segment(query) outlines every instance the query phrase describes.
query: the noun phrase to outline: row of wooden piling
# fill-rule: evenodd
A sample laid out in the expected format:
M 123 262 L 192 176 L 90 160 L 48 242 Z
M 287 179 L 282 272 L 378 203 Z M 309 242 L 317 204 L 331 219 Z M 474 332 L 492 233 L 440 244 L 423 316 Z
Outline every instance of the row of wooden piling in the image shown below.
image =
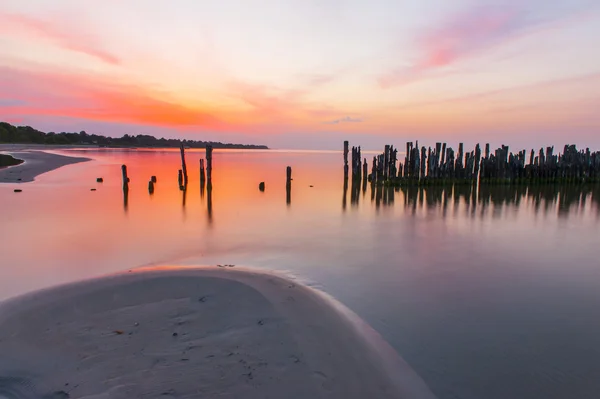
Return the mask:
M 464 145 L 460 142 L 457 153 L 445 143 L 436 143 L 434 148 L 419 147 L 418 142 L 406 142 L 404 162 L 398 160 L 398 149 L 391 145 L 385 145 L 383 153 L 373 157 L 371 172 L 366 178 L 370 181 L 378 184 L 403 185 L 474 184 L 514 184 L 587 183 L 600 181 L 600 152 L 591 152 L 589 148 L 579 151 L 575 145 L 565 145 L 562 153 L 554 154 L 554 147 L 541 148 L 537 153 L 532 149 L 528 156 L 525 149 L 516 153 L 510 152 L 508 146 L 503 145 L 492 153 L 487 143 L 483 154 L 478 143 L 472 152 L 464 152 Z M 365 179 L 366 157 L 362 175 L 360 169 L 360 148 L 352 149 L 352 179 Z M 348 142 L 344 142 L 345 172 L 347 171 Z
M 201 190 L 204 190 L 205 184 L 208 190 L 212 189 L 212 156 L 213 150 L 212 146 L 206 146 L 206 170 L 205 167 L 205 159 L 199 159 L 200 175 L 200 180 Z M 181 164 L 181 169 L 178 170 L 178 183 L 180 190 L 184 191 L 187 190 L 188 181 L 187 164 L 186 165 L 185 149 L 182 143 L 180 148 Z M 286 195 L 288 205 L 291 201 L 291 193 L 292 169 L 289 165 L 286 169 Z M 130 180 L 127 175 L 127 166 L 122 164 L 123 191 L 128 193 Z M 148 190 L 150 194 L 154 194 L 154 185 L 157 183 L 156 176 L 152 176 L 148 184 Z M 259 183 L 259 190 L 264 192 L 265 188 L 264 182 Z

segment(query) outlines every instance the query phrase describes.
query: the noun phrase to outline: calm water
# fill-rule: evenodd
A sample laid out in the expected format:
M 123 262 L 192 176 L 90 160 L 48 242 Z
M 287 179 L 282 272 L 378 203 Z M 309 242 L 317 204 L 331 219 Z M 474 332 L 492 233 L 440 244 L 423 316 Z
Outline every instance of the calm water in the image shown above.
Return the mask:
M 37 288 L 148 264 L 237 264 L 287 271 L 333 295 L 365 319 L 389 341 L 441 399 L 599 398 L 600 390 L 600 187 L 556 192 L 553 188 L 530 189 L 503 187 L 477 192 L 467 187 L 456 189 L 371 190 L 371 186 L 344 189 L 341 153 L 263 152 L 216 152 L 214 156 L 214 186 L 211 196 L 200 191 L 198 161 L 203 152 L 188 152 L 189 186 L 186 193 L 178 190 L 179 153 L 175 151 L 71 151 L 73 155 L 94 157 L 95 161 L 71 166 L 40 176 L 36 182 L 20 186 L 25 192 L 13 194 L 14 185 L 1 185 L 0 299 Z M 126 204 L 121 189 L 120 164 L 128 164 L 131 185 Z M 292 166 L 294 179 L 289 204 L 285 193 L 285 166 Z M 154 196 L 147 193 L 147 182 L 152 174 L 159 179 Z M 266 193 L 258 192 L 258 182 L 266 182 Z M 106 180 L 102 185 L 94 182 L 100 175 Z

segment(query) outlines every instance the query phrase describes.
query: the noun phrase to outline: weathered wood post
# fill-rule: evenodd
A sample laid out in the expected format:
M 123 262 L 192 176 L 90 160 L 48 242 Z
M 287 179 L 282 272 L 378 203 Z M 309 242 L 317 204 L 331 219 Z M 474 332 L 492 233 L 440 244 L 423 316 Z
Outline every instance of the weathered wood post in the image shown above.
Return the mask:
M 126 165 L 122 165 L 121 170 L 122 168 L 122 173 L 123 189 L 124 191 L 129 189 L 129 185 L 130 179 L 128 178 L 127 171 L 127 167 Z
M 390 165 L 390 148 L 389 144 L 386 144 L 383 151 L 383 179 L 384 181 L 388 179 L 389 175 Z
M 286 171 L 286 204 L 290 205 L 291 201 L 291 190 L 292 172 L 292 168 L 289 166 L 287 166 Z M 347 175 L 345 180 L 347 181 Z M 347 164 L 346 166 L 346 171 L 347 169 Z
M 187 186 L 188 182 L 188 178 L 187 169 L 185 158 L 185 152 L 184 145 L 185 144 L 181 143 L 180 148 L 181 159 L 182 165 L 183 178 L 183 182 L 184 186 Z
M 213 149 L 211 145 L 207 145 L 206 148 L 206 168 L 207 182 L 207 186 L 212 187 L 212 155 Z
M 344 154 L 343 152 L 344 160 L 344 174 L 347 178 L 348 174 L 348 159 L 349 147 L 349 143 L 348 141 L 344 141 Z
M 426 151 L 427 151 L 425 147 L 424 146 L 421 148 L 420 167 L 420 173 L 421 179 L 424 179 L 426 174 L 426 162 L 427 156 Z

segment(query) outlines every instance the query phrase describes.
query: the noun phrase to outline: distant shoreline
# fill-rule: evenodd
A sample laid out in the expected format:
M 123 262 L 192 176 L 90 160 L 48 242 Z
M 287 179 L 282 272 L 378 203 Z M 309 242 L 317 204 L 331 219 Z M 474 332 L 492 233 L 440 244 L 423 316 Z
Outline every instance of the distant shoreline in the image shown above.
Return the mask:
M 37 150 L 32 151 L 28 151 L 24 149 L 11 149 L 5 148 L 0 144 L 0 151 L 10 155 L 15 158 L 24 161 L 17 165 L 5 167 L 0 169 L 0 183 L 25 183 L 34 181 L 36 177 L 40 175 L 62 167 L 67 165 L 89 161 L 90 158 L 67 156 L 49 153 Z
M 29 126 L 15 126 L 5 122 L 0 122 L 0 143 L 9 144 L 32 144 L 55 145 L 80 145 L 93 147 L 120 148 L 178 148 L 182 145 L 187 148 L 205 148 L 210 145 L 214 149 L 259 149 L 264 150 L 269 148 L 265 145 L 245 144 L 183 139 L 168 139 L 163 137 L 159 138 L 149 135 L 132 135 L 126 134 L 121 137 L 112 137 L 95 134 L 89 134 L 85 131 L 75 132 L 59 132 L 61 133 L 50 132 L 46 133 L 35 129 Z

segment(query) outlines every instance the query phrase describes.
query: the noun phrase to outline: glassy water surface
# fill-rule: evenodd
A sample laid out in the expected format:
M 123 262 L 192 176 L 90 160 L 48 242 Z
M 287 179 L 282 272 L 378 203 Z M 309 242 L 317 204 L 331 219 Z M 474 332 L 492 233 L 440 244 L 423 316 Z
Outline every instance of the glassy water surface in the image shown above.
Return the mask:
M 41 176 L 33 183 L 21 185 L 23 193 L 13 194 L 14 185 L 0 185 L 1 230 L 0 300 L 37 288 L 147 265 L 236 264 L 286 271 L 328 292 L 361 316 L 387 339 L 441 399 L 570 398 L 599 398 L 600 386 L 600 238 L 600 188 L 504 187 L 473 189 L 469 187 L 390 189 L 344 183 L 341 152 L 215 151 L 212 193 L 200 189 L 198 162 L 204 151 L 187 151 L 189 182 L 186 192 L 178 190 L 177 171 L 181 164 L 178 150 L 129 151 L 121 150 L 68 151 L 72 155 L 93 157 L 93 162 L 68 166 Z M 120 164 L 127 164 L 131 181 L 127 199 L 122 193 Z M 293 167 L 293 182 L 289 199 L 285 189 L 285 167 Z M 147 183 L 152 174 L 158 179 L 154 195 L 148 195 Z M 257 190 L 260 181 L 267 183 L 265 193 Z M 95 183 L 96 177 L 104 177 L 104 183 Z

